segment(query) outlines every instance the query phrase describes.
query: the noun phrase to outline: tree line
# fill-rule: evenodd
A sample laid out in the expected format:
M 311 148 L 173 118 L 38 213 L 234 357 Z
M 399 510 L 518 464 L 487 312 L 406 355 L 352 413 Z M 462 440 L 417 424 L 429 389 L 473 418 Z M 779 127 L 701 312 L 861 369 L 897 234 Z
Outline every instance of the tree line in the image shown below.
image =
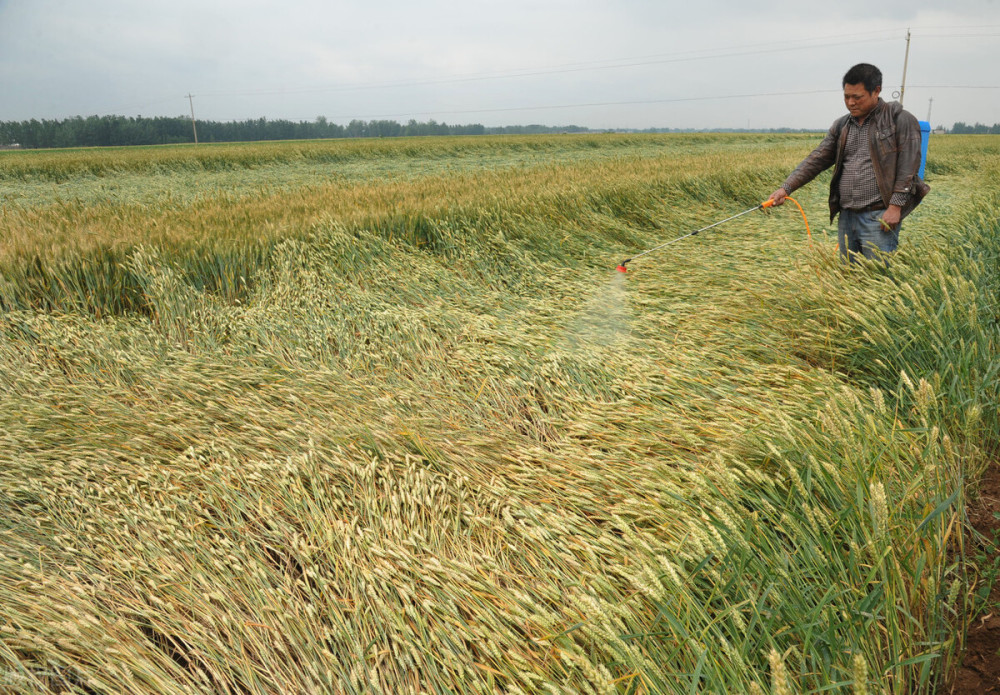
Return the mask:
M 990 126 L 977 122 L 975 125 L 969 125 L 963 122 L 956 122 L 950 132 L 954 134 L 1000 134 L 1000 122 Z
M 321 116 L 314 121 L 271 120 L 264 118 L 224 122 L 195 120 L 199 142 L 236 142 L 307 139 L 388 137 L 443 135 L 532 134 L 560 132 L 591 132 L 587 127 L 571 126 L 522 125 L 518 126 L 486 127 L 480 124 L 451 125 L 430 120 L 426 122 L 408 121 L 405 125 L 393 120 L 352 120 L 346 126 L 331 122 Z M 191 120 L 186 117 L 152 117 L 94 116 L 56 120 L 0 121 L 0 147 L 47 148 L 175 144 L 195 142 Z M 1000 134 L 1000 123 L 989 126 L 979 123 L 972 125 L 957 121 L 949 132 L 956 134 Z M 637 132 L 694 132 L 694 129 L 655 128 Z M 783 128 L 768 132 L 802 132 Z
M 488 128 L 480 124 L 451 125 L 430 120 L 426 122 L 411 120 L 405 125 L 393 120 L 350 121 L 346 126 L 330 122 L 322 116 L 313 121 L 270 120 L 265 118 L 225 122 L 196 120 L 193 129 L 191 119 L 183 117 L 153 117 L 95 116 L 56 120 L 0 121 L 0 146 L 17 146 L 31 149 L 38 148 L 149 145 L 192 143 L 196 129 L 198 142 L 236 142 L 305 139 L 421 136 L 434 135 L 473 135 L 509 133 L 583 132 L 588 129 L 575 126 L 552 127 L 539 125 L 494 127 Z

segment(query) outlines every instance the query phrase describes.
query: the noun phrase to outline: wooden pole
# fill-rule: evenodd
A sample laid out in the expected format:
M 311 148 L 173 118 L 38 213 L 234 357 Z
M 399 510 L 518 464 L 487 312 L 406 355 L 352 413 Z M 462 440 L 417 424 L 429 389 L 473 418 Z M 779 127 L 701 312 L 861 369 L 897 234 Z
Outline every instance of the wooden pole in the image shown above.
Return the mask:
M 193 95 L 189 93 L 188 95 L 191 111 L 191 117 L 194 136 L 194 140 L 195 144 L 198 144 L 198 139 L 196 127 L 195 117 L 193 105 Z M 905 69 L 904 72 L 905 75 Z
M 908 28 L 906 36 L 906 46 L 901 84 L 899 96 L 899 102 L 902 107 L 903 104 L 905 89 L 905 85 L 908 62 L 908 58 L 910 46 L 910 29 Z

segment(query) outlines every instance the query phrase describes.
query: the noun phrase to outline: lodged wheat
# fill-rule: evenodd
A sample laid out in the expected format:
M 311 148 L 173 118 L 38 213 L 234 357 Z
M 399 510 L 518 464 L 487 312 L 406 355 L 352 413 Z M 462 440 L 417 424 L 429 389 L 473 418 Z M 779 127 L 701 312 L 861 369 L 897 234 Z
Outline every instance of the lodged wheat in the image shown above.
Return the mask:
M 760 692 L 769 675 L 775 693 L 852 683 L 857 691 L 926 692 L 952 655 L 952 619 L 972 591 L 949 555 L 967 476 L 982 468 L 997 447 L 996 268 L 977 254 L 996 253 L 996 196 L 969 199 L 970 182 L 996 182 L 989 141 L 949 140 L 934 193 L 905 226 L 915 254 L 900 250 L 893 276 L 838 265 L 828 231 L 809 246 L 794 216 L 764 211 L 615 273 L 614 264 L 625 254 L 759 202 L 811 145 L 812 136 L 607 136 L 243 145 L 214 148 L 0 154 L 0 537 L 0 687 L 17 692 L 651 693 Z M 969 247 L 938 237 L 938 226 L 963 229 Z M 822 185 L 801 195 L 811 210 L 823 208 Z

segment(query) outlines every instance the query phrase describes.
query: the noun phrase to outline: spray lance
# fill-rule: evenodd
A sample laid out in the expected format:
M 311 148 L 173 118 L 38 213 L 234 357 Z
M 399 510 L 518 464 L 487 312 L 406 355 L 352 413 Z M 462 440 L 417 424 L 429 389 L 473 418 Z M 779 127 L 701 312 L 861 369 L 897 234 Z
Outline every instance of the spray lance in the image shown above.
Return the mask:
M 702 228 L 688 233 L 642 252 L 630 258 L 624 260 L 617 266 L 617 270 L 623 273 L 627 272 L 626 266 L 629 262 L 678 242 L 684 239 L 698 234 L 755 211 L 773 207 L 774 201 L 769 199 L 753 207 Z M 785 199 L 794 203 L 798 208 L 804 220 L 806 231 L 811 243 L 811 234 L 804 211 L 799 203 L 793 198 L 786 196 Z

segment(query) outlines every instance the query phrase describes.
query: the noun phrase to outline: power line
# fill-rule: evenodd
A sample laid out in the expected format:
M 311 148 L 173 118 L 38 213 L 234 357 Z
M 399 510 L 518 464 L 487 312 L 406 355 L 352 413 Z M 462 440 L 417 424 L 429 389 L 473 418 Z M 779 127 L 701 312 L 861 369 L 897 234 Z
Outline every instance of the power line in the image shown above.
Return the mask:
M 799 51 L 870 43 L 874 40 L 890 41 L 899 39 L 895 30 L 871 30 L 866 32 L 794 40 L 788 43 L 805 45 L 776 46 L 772 44 L 756 43 L 733 48 L 716 48 L 604 60 L 571 63 L 539 68 L 525 68 L 499 72 L 462 74 L 442 77 L 356 85 L 330 85 L 307 87 L 282 87 L 252 90 L 202 91 L 202 97 L 256 96 L 334 92 L 367 91 L 433 85 L 521 78 L 547 75 L 622 69 L 668 64 Z M 1000 36 L 998 33 L 950 34 L 919 33 L 920 38 L 968 38 Z M 987 25 L 983 27 L 949 27 L 955 29 L 978 28 L 991 28 L 998 25 Z M 827 41 L 820 44 L 817 40 Z M 851 40 L 833 40 L 846 38 Z
M 817 89 L 811 90 L 776 92 L 766 92 L 657 99 L 631 100 L 558 104 L 476 109 L 423 111 L 391 114 L 373 114 L 361 116 L 351 116 L 355 118 L 400 118 L 408 116 L 432 116 L 438 114 L 454 115 L 484 113 L 497 113 L 504 112 L 612 106 L 647 105 L 656 104 L 745 99 L 771 97 L 782 97 L 827 94 L 841 94 L 841 89 Z M 911 85 L 908 89 L 980 89 L 985 90 L 1000 89 L 1000 86 L 968 85 Z M 331 120 L 345 120 L 346 116 L 333 116 Z
M 817 90 L 741 94 L 638 100 L 596 102 L 535 106 L 526 106 L 480 109 L 456 110 L 442 110 L 388 114 L 374 114 L 361 116 L 368 119 L 385 118 L 402 118 L 408 116 L 430 116 L 443 114 L 454 115 L 459 115 L 483 113 L 496 113 L 518 111 L 530 111 L 593 107 L 643 105 L 670 103 L 693 102 L 751 98 L 797 96 L 815 94 L 839 94 L 840 90 L 821 89 Z M 332 120 L 342 120 L 348 117 L 338 116 Z
M 921 35 L 921 38 L 984 38 L 1000 36 L 1000 33 L 974 33 L 972 34 L 925 34 Z
M 569 104 L 529 105 L 509 107 L 474 109 L 421 111 L 387 114 L 373 114 L 329 117 L 334 121 L 351 119 L 376 119 L 399 118 L 418 116 L 461 115 L 523 111 L 535 111 L 614 106 L 650 105 L 655 104 L 697 102 L 717 100 L 728 100 L 783 97 L 825 94 L 840 94 L 841 90 L 829 89 L 777 92 L 769 92 L 691 97 L 575 103 Z M 1000 86 L 945 85 L 941 86 L 911 85 L 909 89 L 1000 89 Z M 310 119 L 299 119 L 305 121 Z
M 307 87 L 281 87 L 266 89 L 198 92 L 201 97 L 227 97 L 364 91 L 393 89 L 422 86 L 518 79 L 549 75 L 629 69 L 642 67 L 790 52 L 877 42 L 895 41 L 901 38 L 897 30 L 875 29 L 867 31 L 790 40 L 781 43 L 752 43 L 735 46 L 717 46 L 708 48 L 621 58 L 566 63 L 536 68 L 525 68 L 494 72 L 461 74 L 430 78 L 357 85 L 326 85 Z M 741 95 L 613 102 L 599 102 L 591 104 L 565 104 L 549 106 L 531 106 L 496 109 L 471 109 L 441 112 L 451 114 L 553 109 L 593 106 L 663 103 L 717 99 L 751 98 L 768 94 Z M 912 31 L 915 36 L 930 38 L 951 38 L 990 37 L 1000 35 L 995 33 L 958 34 L 939 33 L 935 31 L 952 31 L 994 29 L 1000 25 L 966 26 L 956 25 L 932 28 L 926 34 L 919 27 Z M 959 89 L 997 89 L 993 86 L 945 85 L 928 87 L 917 85 L 910 88 Z M 771 95 L 821 93 L 827 90 L 813 92 L 778 93 Z M 146 101 L 146 106 L 168 100 Z M 418 115 L 430 114 L 436 112 L 422 112 Z
M 986 85 L 911 85 L 911 89 L 917 88 L 928 89 L 956 89 L 991 90 L 1000 89 L 1000 85 L 992 85 L 994 86 Z
M 744 49 L 719 48 L 651 55 L 639 57 L 572 63 L 544 68 L 527 68 L 496 73 L 477 73 L 444 77 L 359 85 L 332 85 L 313 87 L 229 91 L 201 92 L 201 96 L 252 96 L 325 92 L 364 91 L 407 87 L 541 76 L 545 75 L 620 69 L 715 59 L 768 54 L 869 43 L 877 36 L 882 36 L 882 40 L 889 40 L 888 32 L 884 30 L 871 31 L 830 37 L 852 36 L 852 40 L 817 43 L 813 40 L 796 40 L 797 43 L 808 42 L 804 45 L 776 47 L 772 44 L 751 44 Z M 758 46 L 767 46 L 754 50 L 749 49 Z
M 979 29 L 996 28 L 1000 28 L 1000 24 L 991 24 L 989 25 L 961 25 L 939 26 L 933 27 L 936 29 Z

